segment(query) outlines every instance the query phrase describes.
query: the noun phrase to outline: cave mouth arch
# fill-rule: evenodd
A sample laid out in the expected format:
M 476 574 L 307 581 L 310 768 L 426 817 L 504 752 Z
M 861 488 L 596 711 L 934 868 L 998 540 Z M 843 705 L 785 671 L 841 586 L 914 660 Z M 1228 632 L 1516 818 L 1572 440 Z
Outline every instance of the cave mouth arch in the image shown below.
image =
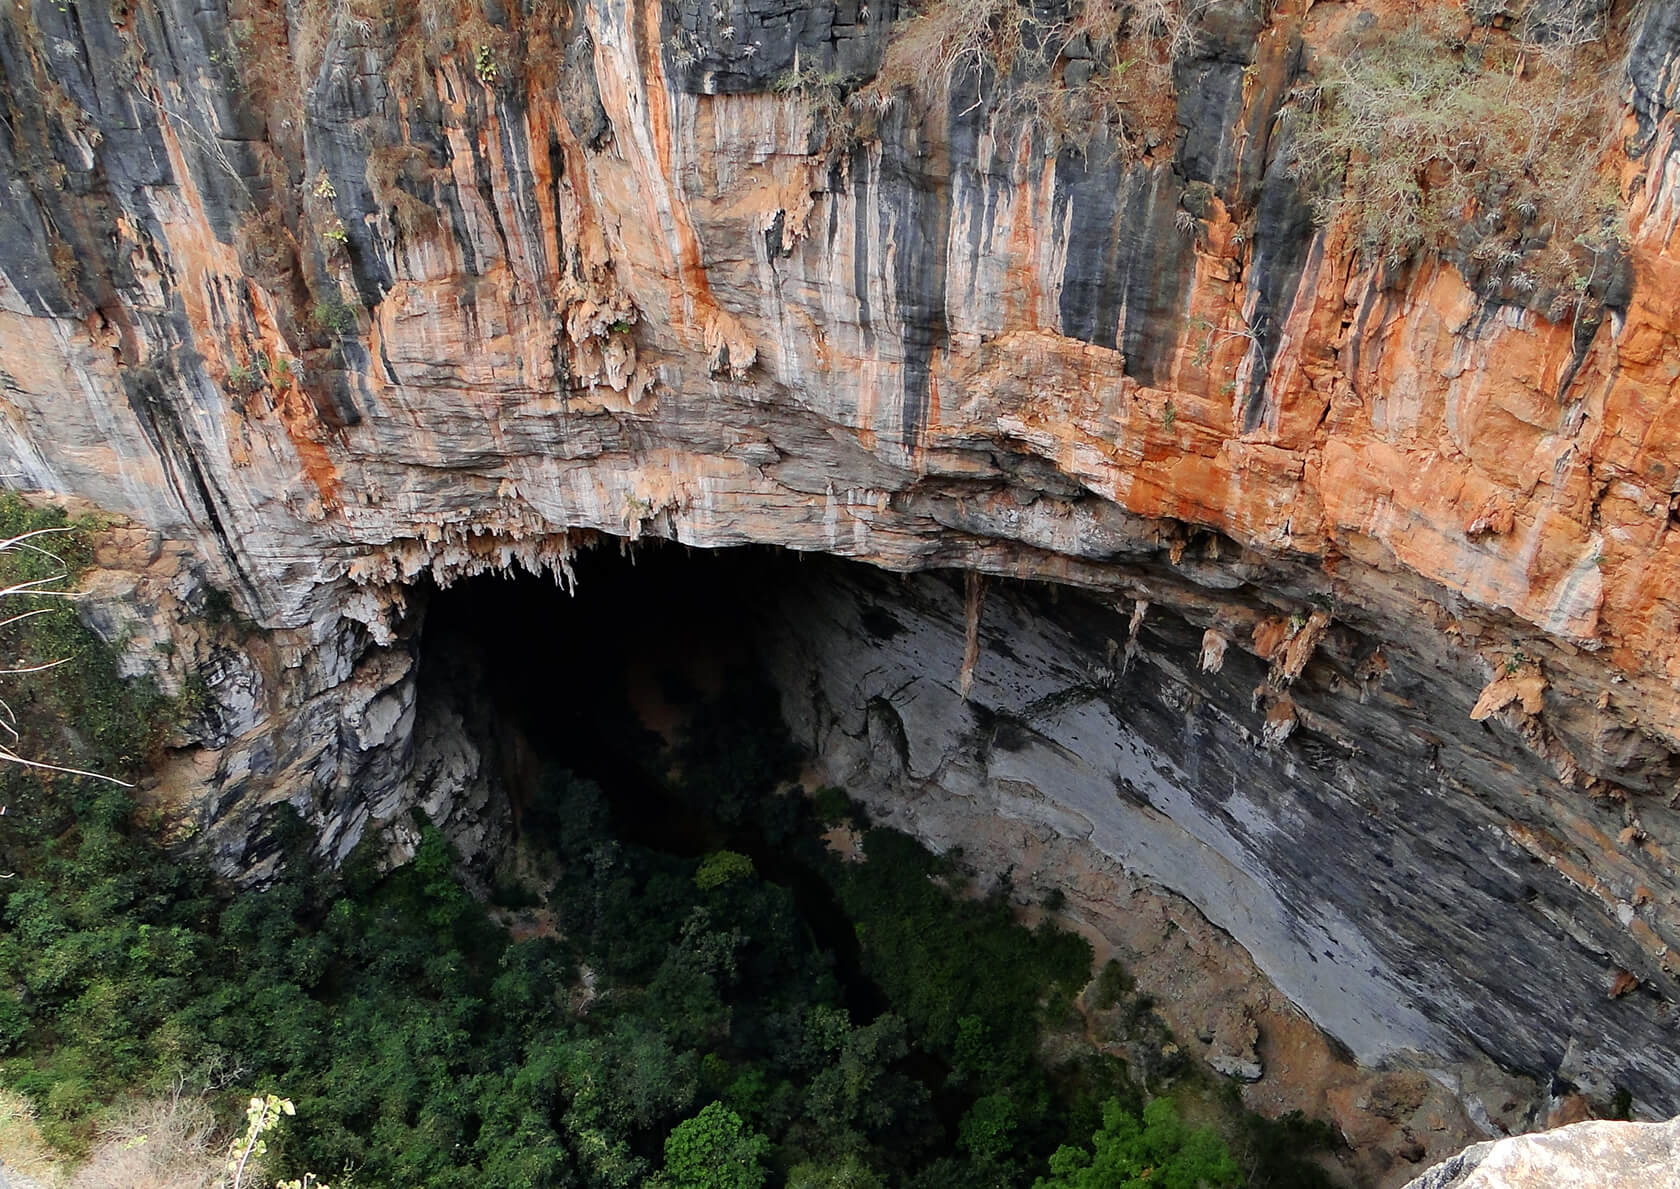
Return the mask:
M 778 620 L 781 602 L 803 563 L 800 555 L 764 546 L 703 551 L 657 541 L 590 550 L 576 557 L 570 587 L 524 572 L 481 574 L 426 593 L 417 684 L 419 747 L 442 720 L 457 719 L 485 756 L 488 793 L 506 800 L 515 833 L 523 805 L 534 795 L 537 766 L 557 763 L 607 787 L 652 797 L 643 768 L 649 750 L 675 742 L 685 716 L 732 681 L 764 685 L 766 629 Z M 679 848 L 682 840 L 668 831 L 659 842 Z
M 645 541 L 580 553 L 572 592 L 543 577 L 483 575 L 425 593 L 413 752 L 417 803 L 428 813 L 469 809 L 445 831 L 488 863 L 514 836 L 545 757 L 622 790 L 636 763 L 733 669 L 745 669 L 771 690 L 785 726 L 806 755 L 805 785 L 838 784 L 875 817 L 1010 883 L 1021 904 L 1065 895 L 1081 925 L 1141 961 L 1183 962 L 1133 917 L 1188 922 L 1211 959 L 1194 974 L 1225 996 L 1280 1005 L 1268 1028 L 1300 1038 L 1283 1016 L 1298 1009 L 1360 1065 L 1492 1070 L 1493 1084 L 1555 1075 L 1608 1099 L 1621 1086 L 1662 1112 L 1673 1099 L 1676 1042 L 1661 1013 L 1634 996 L 1604 1001 L 1602 953 L 1554 927 L 1555 914 L 1597 911 L 1577 887 L 1500 843 L 1501 790 L 1547 779 L 1521 741 L 1470 723 L 1436 673 L 1390 648 L 1381 688 L 1366 697 L 1359 673 L 1378 643 L 1338 624 L 1285 690 L 1293 730 L 1270 736 L 1272 666 L 1242 644 L 1206 663 L 1206 609 L 1029 581 L 986 579 L 978 610 L 963 571 L 896 574 L 835 557 L 760 547 L 709 550 Z M 1278 615 L 1264 591 L 1226 586 L 1216 614 Z M 1498 1092 L 1519 1116 L 1536 1094 L 1520 1088 Z M 662 845 L 704 847 L 673 826 Z

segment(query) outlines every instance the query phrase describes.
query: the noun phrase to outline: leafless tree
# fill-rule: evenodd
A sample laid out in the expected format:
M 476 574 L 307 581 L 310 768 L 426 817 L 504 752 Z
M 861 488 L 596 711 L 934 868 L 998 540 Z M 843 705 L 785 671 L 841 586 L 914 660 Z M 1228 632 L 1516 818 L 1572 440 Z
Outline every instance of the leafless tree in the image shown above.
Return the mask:
M 0 554 L 13 551 L 26 551 L 51 561 L 56 567 L 56 572 L 41 578 L 20 580 L 0 588 L 0 602 L 25 598 L 56 598 L 68 600 L 77 598 L 77 592 L 63 585 L 69 580 L 69 568 L 61 557 L 41 543 L 41 538 L 70 531 L 64 527 L 51 527 L 27 532 L 0 541 Z M 124 787 L 132 787 L 130 783 L 105 774 L 46 762 L 22 754 L 16 713 L 4 697 L 0 697 L 0 763 L 9 763 L 42 770 L 106 781 Z M 0 677 L 11 677 L 42 672 L 64 664 L 67 657 L 35 663 L 20 663 L 14 667 L 0 669 Z M 0 619 L 0 629 L 48 612 L 50 607 L 35 607 Z M 0 804 L 0 817 L 6 813 L 6 807 Z

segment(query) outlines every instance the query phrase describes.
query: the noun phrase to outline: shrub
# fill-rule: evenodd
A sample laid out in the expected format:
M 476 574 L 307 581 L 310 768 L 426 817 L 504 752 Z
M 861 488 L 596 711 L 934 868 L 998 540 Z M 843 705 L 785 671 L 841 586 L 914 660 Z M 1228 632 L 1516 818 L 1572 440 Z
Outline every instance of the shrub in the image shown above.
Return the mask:
M 828 785 L 816 789 L 811 798 L 813 811 L 820 822 L 826 826 L 836 826 L 850 822 L 861 822 L 866 820 L 863 810 L 844 790 Z
M 1135 988 L 1135 981 L 1118 960 L 1110 959 L 1103 967 L 1091 986 L 1089 997 L 1092 1008 L 1104 1010 L 1118 1006 Z
M 703 891 L 708 891 L 738 879 L 752 878 L 754 871 L 752 860 L 746 855 L 731 850 L 721 850 L 708 855 L 701 864 L 694 877 L 695 886 Z
M 1618 239 L 1619 196 L 1598 177 L 1597 160 L 1613 129 L 1605 56 L 1595 29 L 1577 24 L 1543 44 L 1488 30 L 1467 34 L 1443 15 L 1393 26 L 1378 23 L 1333 45 L 1317 84 L 1298 93 L 1292 113 L 1294 172 L 1306 185 L 1320 219 L 1346 218 L 1361 250 L 1374 261 L 1399 265 L 1420 251 L 1444 251 L 1469 233 L 1476 258 L 1505 271 L 1519 295 L 1534 291 L 1540 278 L 1563 292 L 1584 290 L 1599 259 Z M 1539 256 L 1533 267 L 1521 266 L 1531 252 Z
M 928 105 L 948 102 L 953 86 L 968 81 L 991 89 L 996 111 L 1032 133 L 1082 150 L 1102 128 L 1116 148 L 1133 157 L 1171 137 L 1176 115 L 1171 66 L 1195 46 L 1195 16 L 1204 5 L 1188 0 L 1074 0 L 1066 16 L 1050 18 L 1042 8 L 1016 0 L 935 0 L 894 30 L 876 78 L 848 95 L 851 80 L 809 69 L 784 77 L 777 89 L 801 93 L 814 110 L 826 152 L 844 151 L 874 135 L 879 118 L 907 94 Z
M 215 1140 L 216 1120 L 207 1103 L 201 1098 L 178 1095 L 132 1104 L 104 1126 L 88 1160 L 69 1181 L 69 1189 L 211 1189 L 223 1172 L 223 1157 Z
M 250 395 L 262 386 L 263 380 L 261 372 L 255 366 L 235 361 L 227 367 L 227 386 L 230 391 L 243 395 Z
M 312 306 L 310 318 L 311 323 L 318 331 L 337 337 L 342 337 L 354 331 L 356 324 L 355 308 L 341 294 L 319 299 Z

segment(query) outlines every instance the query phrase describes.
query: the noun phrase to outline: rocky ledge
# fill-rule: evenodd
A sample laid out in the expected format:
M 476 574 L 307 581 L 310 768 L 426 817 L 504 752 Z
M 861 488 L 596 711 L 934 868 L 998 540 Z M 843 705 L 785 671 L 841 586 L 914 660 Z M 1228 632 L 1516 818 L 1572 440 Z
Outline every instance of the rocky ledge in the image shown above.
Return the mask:
M 1550 1131 L 1476 1145 L 1409 1183 L 1405 1189 L 1557 1189 L 1566 1185 L 1595 1189 L 1651 1189 L 1680 1183 L 1680 1118 L 1659 1125 L 1600 1121 L 1578 1123 Z

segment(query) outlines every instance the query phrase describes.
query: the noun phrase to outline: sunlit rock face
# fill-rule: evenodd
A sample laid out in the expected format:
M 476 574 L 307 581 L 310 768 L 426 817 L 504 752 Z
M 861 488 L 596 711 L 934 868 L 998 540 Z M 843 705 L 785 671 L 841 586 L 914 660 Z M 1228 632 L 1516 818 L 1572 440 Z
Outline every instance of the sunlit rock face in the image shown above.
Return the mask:
M 1583 1122 L 1538 1135 L 1528 1135 L 1476 1146 L 1409 1183 L 1406 1189 L 1541 1189 L 1570 1184 L 1592 1185 L 1597 1189 L 1638 1189 L 1672 1182 L 1680 1164 L 1680 1119 L 1664 1124 Z
M 1104 700 L 1032 721 L 1043 742 L 968 763 L 969 775 L 1051 762 L 1086 715 L 1151 758 L 1106 762 L 1073 749 L 1044 820 L 1188 892 L 1358 1052 L 1467 1050 L 1605 1090 L 1622 1078 L 1651 1109 L 1680 1106 L 1671 1024 L 1680 938 L 1675 750 L 1680 744 L 1680 545 L 1676 536 L 1677 54 L 1680 24 L 1671 4 L 1614 5 L 1613 35 L 1628 44 L 1627 138 L 1597 167 L 1629 201 L 1629 246 L 1595 283 L 1602 319 L 1557 321 L 1486 296 L 1469 262 L 1368 270 L 1340 227 L 1317 228 L 1281 161 L 1291 89 L 1355 5 L 1218 0 L 1178 70 L 1177 135 L 1140 159 L 1031 140 L 968 82 L 942 106 L 898 105 L 873 140 L 840 157 L 821 152 L 806 104 L 773 85 L 797 63 L 867 73 L 880 58 L 896 4 L 730 5 L 731 39 L 698 1 L 507 5 L 446 37 L 401 5 L 398 19 L 310 1 L 112 6 L 33 0 L 0 16 L 0 468 L 18 484 L 85 496 L 164 544 L 119 558 L 109 612 L 190 644 L 149 660 L 175 676 L 204 663 L 221 705 L 160 785 L 228 873 L 263 871 L 265 805 L 297 805 L 334 857 L 422 800 L 482 841 L 500 819 L 473 799 L 469 757 L 415 737 L 413 582 L 520 565 L 564 579 L 575 551 L 604 536 L 787 546 L 909 571 L 945 566 L 1075 586 L 1120 605 L 1099 664 L 1147 688 L 1131 717 Z M 978 655 L 925 707 L 937 740 L 984 709 L 1023 715 L 998 689 L 983 625 Z M 185 627 L 214 586 L 258 629 L 198 639 Z M 1100 793 L 1113 824 L 1081 825 Z M 1139 791 L 1101 793 L 1112 768 Z

